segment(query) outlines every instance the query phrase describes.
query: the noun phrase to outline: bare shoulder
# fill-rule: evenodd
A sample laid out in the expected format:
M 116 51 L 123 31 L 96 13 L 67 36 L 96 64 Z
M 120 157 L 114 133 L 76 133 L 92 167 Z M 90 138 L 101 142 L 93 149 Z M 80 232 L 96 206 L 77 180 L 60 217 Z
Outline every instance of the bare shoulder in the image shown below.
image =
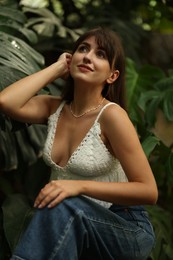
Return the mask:
M 135 135 L 136 135 L 136 130 L 127 113 L 123 108 L 118 105 L 113 103 L 114 104 L 112 104 L 105 108 L 100 118 L 100 122 L 102 129 L 104 133 L 108 138 L 111 137 L 115 138 L 117 141 L 121 138 L 127 137 L 129 138 Z
M 112 123 L 119 124 L 121 121 L 123 124 L 124 120 L 130 121 L 129 117 L 127 113 L 122 107 L 115 103 L 107 103 L 108 105 L 104 110 L 101 116 L 101 120 L 103 124 L 107 123 L 111 123 L 112 125 Z

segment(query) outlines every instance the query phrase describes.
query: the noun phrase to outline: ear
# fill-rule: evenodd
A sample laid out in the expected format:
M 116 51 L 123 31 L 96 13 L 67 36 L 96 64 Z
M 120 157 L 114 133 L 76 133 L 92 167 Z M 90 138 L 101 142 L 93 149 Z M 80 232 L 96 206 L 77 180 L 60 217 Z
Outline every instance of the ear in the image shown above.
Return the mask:
M 112 84 L 115 80 L 116 82 L 116 80 L 119 76 L 120 73 L 119 70 L 114 70 L 116 71 L 111 72 L 111 74 L 109 78 L 108 77 L 106 81 L 108 84 Z

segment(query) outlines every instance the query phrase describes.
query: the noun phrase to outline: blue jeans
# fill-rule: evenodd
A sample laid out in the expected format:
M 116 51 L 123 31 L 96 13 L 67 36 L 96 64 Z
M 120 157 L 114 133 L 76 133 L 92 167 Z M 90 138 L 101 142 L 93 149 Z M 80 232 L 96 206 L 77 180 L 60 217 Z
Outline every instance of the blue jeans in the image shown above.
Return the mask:
M 11 259 L 12 260 L 76 260 L 80 259 L 97 260 L 137 260 L 147 259 L 152 249 L 155 242 L 155 238 L 152 226 L 148 218 L 147 213 L 142 206 L 137 206 L 129 207 L 113 205 L 108 210 L 87 198 L 80 196 L 66 199 L 54 208 L 50 209 L 46 207 L 42 209 L 37 210 L 27 229 L 19 243 Z

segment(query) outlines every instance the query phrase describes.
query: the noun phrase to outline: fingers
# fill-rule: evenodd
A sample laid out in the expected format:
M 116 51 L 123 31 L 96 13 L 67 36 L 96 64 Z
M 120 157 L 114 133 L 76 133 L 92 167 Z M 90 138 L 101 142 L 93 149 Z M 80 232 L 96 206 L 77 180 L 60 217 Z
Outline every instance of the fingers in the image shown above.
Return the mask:
M 36 199 L 34 205 L 34 207 L 42 208 L 46 206 L 47 205 L 49 205 L 52 201 L 53 205 L 54 205 L 53 201 L 58 197 L 61 192 L 61 188 L 57 186 L 55 181 L 52 181 L 48 184 L 42 189 L 41 190 Z
M 50 182 L 42 189 L 41 190 L 36 199 L 33 207 L 42 208 L 46 206 L 47 206 L 50 208 L 55 206 L 61 202 L 63 200 L 68 197 L 77 196 L 82 193 L 81 187 L 81 183 L 80 181 L 68 180 L 54 180 Z
M 72 55 L 68 53 L 64 53 L 66 54 L 66 60 L 68 68 L 69 69 L 72 57 Z
M 72 54 L 68 53 L 64 52 L 66 53 L 61 54 L 59 58 L 57 59 L 60 60 L 61 59 L 67 62 L 68 63 L 70 63 L 72 56 Z
M 60 192 L 58 196 L 57 196 L 48 204 L 48 208 L 52 208 L 58 204 L 66 198 L 66 194 L 64 192 Z
M 66 52 L 62 54 L 61 54 L 58 60 L 59 61 L 61 61 L 63 65 L 62 70 L 62 75 L 60 77 L 65 80 L 68 78 L 70 71 L 70 67 L 72 56 L 70 53 L 66 53 Z

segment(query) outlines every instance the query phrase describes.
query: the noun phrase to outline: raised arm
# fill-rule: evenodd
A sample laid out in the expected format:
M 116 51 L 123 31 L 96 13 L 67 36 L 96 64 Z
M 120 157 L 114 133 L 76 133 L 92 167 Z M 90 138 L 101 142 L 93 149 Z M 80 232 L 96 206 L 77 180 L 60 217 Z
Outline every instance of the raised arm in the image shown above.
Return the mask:
M 39 91 L 48 84 L 58 78 L 63 77 L 69 72 L 69 65 L 71 58 L 71 54 L 65 53 L 60 56 L 57 62 L 54 63 L 48 67 L 42 70 L 24 78 L 12 84 L 0 92 L 0 109 L 5 113 L 11 117 L 20 121 L 31 123 L 45 123 L 51 111 L 51 106 L 56 102 L 57 98 L 46 95 L 41 95 L 35 96 Z

